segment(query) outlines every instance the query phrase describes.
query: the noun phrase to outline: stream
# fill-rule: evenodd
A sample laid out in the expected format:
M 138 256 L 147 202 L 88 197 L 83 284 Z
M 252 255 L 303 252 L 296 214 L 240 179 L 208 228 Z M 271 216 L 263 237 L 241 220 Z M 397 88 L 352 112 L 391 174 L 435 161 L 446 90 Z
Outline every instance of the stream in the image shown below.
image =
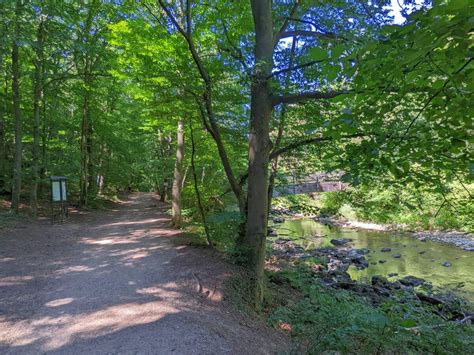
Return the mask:
M 474 302 L 474 252 L 466 251 L 451 245 L 439 243 L 428 240 L 423 242 L 410 236 L 391 232 L 369 231 L 364 231 L 325 226 L 309 218 L 287 220 L 283 223 L 275 223 L 271 226 L 277 233 L 277 237 L 268 237 L 272 241 L 279 238 L 290 239 L 307 249 L 331 246 L 330 239 L 352 239 L 345 247 L 360 248 L 366 248 L 371 251 L 367 256 L 369 267 L 360 271 L 354 267 L 350 267 L 348 272 L 354 280 L 370 279 L 373 275 L 381 275 L 386 277 L 390 274 L 399 274 L 388 278 L 392 281 L 410 275 L 422 278 L 436 286 L 452 288 L 463 285 L 456 291 Z M 381 248 L 391 248 L 390 252 L 382 252 Z M 450 267 L 442 266 L 446 262 L 450 263 Z M 401 254 L 400 258 L 394 258 L 395 254 Z M 380 264 L 379 260 L 386 261 Z

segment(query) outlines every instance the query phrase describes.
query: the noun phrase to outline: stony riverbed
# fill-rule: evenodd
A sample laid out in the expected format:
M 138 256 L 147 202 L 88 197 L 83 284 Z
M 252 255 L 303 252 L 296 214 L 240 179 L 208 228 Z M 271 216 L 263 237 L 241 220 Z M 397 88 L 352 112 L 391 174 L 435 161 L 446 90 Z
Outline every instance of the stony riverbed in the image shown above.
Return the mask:
M 393 281 L 397 281 L 409 276 L 425 280 L 426 284 L 458 289 L 467 294 L 467 298 L 474 299 L 474 252 L 460 249 L 451 243 L 440 243 L 429 238 L 425 234 L 420 234 L 415 238 L 410 235 L 387 231 L 370 231 L 342 228 L 338 226 L 319 223 L 310 218 L 294 219 L 277 219 L 272 225 L 273 230 L 269 237 L 274 255 L 279 258 L 293 258 L 303 259 L 323 257 L 327 259 L 327 266 L 329 270 L 340 270 L 347 273 L 353 280 L 369 280 L 373 277 L 379 275 Z

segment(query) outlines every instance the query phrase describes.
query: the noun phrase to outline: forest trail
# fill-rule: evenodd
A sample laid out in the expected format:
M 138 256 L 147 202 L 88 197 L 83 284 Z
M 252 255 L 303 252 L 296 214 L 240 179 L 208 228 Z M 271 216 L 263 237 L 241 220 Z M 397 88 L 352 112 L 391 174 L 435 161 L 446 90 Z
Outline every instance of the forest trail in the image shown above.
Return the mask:
M 223 282 L 232 272 L 233 267 L 207 250 L 187 246 L 179 231 L 169 228 L 170 218 L 163 212 L 169 207 L 159 202 L 153 194 L 131 194 L 127 199 L 107 210 L 80 214 L 75 212 L 67 223 L 54 226 L 45 220 L 7 230 L 0 230 L 0 353 L 161 353 L 193 354 L 216 353 L 262 354 L 284 350 L 288 343 L 285 337 L 260 323 L 240 315 L 222 298 Z

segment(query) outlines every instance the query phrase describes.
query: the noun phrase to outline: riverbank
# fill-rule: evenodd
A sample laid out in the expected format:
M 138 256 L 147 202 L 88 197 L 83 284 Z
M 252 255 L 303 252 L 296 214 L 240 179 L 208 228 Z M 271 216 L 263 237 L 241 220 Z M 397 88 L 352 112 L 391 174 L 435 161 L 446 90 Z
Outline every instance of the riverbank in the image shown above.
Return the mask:
M 352 267 L 362 270 L 369 267 L 371 250 L 364 248 L 354 249 L 341 239 L 342 244 L 331 241 L 334 247 L 305 248 L 294 241 L 284 238 L 271 239 L 266 267 L 269 278 L 269 300 L 266 309 L 270 323 L 289 334 L 298 343 L 296 353 L 342 352 L 346 353 L 429 353 L 433 344 L 437 344 L 437 353 L 464 353 L 474 346 L 473 339 L 474 330 L 472 323 L 474 316 L 473 304 L 449 290 L 436 287 L 425 279 L 411 275 L 390 274 L 386 277 L 381 275 L 375 275 L 366 280 L 360 281 L 353 279 L 347 270 Z

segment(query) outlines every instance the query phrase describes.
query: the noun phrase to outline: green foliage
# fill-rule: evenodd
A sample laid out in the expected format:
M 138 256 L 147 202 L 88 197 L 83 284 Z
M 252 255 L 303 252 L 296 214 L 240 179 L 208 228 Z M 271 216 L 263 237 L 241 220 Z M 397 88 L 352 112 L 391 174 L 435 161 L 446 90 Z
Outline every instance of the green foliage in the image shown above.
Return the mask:
M 322 204 L 321 215 L 332 215 L 337 214 L 344 203 L 346 198 L 346 192 L 326 192 L 321 195 L 321 200 Z
M 397 224 L 412 229 L 455 229 L 470 232 L 474 231 L 472 217 L 474 210 L 474 203 L 467 190 L 472 189 L 472 185 L 453 184 L 445 187 L 446 191 L 443 195 L 435 191 L 415 189 L 413 185 L 408 184 L 402 187 L 398 186 L 389 187 L 377 186 L 363 186 L 352 189 L 344 195 L 345 202 L 353 209 L 356 219 L 381 223 Z
M 272 208 L 279 209 L 288 209 L 296 213 L 307 215 L 315 215 L 319 213 L 320 207 L 320 203 L 309 195 L 303 194 L 298 195 L 292 195 L 281 197 L 276 197 L 272 199 Z
M 396 299 L 375 307 L 363 298 L 348 291 L 331 289 L 321 285 L 319 279 L 307 268 L 296 268 L 270 275 L 270 279 L 278 283 L 280 287 L 273 286 L 273 292 L 292 292 L 293 296 L 287 296 L 284 300 L 280 298 L 281 304 L 267 304 L 269 315 L 268 320 L 273 326 L 284 329 L 291 329 L 290 334 L 294 339 L 300 352 L 317 353 L 349 353 L 353 354 L 380 353 L 435 353 L 444 354 L 469 352 L 474 344 L 474 330 L 472 325 L 462 325 L 451 322 L 445 322 L 441 317 L 435 316 L 429 308 L 415 302 L 401 303 Z M 281 290 L 286 287 L 287 291 Z

